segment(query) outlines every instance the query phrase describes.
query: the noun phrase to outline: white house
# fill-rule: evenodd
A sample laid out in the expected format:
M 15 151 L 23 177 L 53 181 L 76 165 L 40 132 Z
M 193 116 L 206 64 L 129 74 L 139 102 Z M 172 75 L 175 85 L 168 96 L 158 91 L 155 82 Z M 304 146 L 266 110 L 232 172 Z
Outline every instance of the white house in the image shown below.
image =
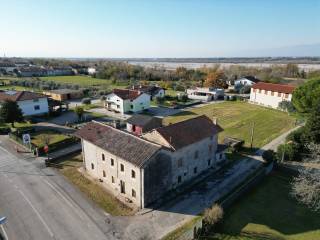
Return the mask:
M 132 202 L 137 208 L 143 208 L 153 203 L 163 196 L 169 191 L 178 187 L 184 187 L 200 174 L 209 169 L 209 168 L 218 169 L 225 159 L 223 153 L 219 153 L 217 140 L 219 132 L 223 129 L 204 116 L 198 117 L 164 127 L 157 128 L 150 132 L 139 137 L 127 132 L 96 122 L 91 122 L 75 133 L 75 135 L 81 138 L 84 167 L 88 174 L 97 179 L 109 190 L 117 197 L 124 202 Z
M 149 108 L 150 106 L 150 95 L 137 90 L 123 89 L 114 89 L 112 93 L 111 93 L 106 96 L 105 107 L 109 110 L 117 112 L 124 114 L 124 113 L 133 112 L 140 112 Z
M 46 96 L 45 95 L 33 92 L 25 91 L 0 91 L 0 102 L 3 102 L 7 100 L 16 101 L 19 106 L 24 116 L 40 115 L 45 114 L 49 112 L 48 101 Z
M 260 80 L 252 76 L 247 76 L 243 77 L 234 81 L 234 86 L 236 87 L 240 85 L 247 85 L 251 86 L 259 82 L 260 82 Z
M 189 99 L 198 100 L 205 102 L 216 100 L 220 97 L 223 97 L 224 95 L 224 89 L 208 88 L 201 88 L 197 87 L 192 89 L 187 89 L 187 95 Z
M 132 86 L 132 90 L 137 90 L 150 95 L 151 96 L 151 100 L 156 98 L 158 97 L 162 98 L 165 97 L 165 89 L 160 87 L 156 85 L 135 85 L 137 86 Z
M 287 101 L 290 102 L 292 98 L 292 94 L 295 88 L 295 87 L 290 85 L 276 84 L 271 83 L 260 82 L 256 84 L 255 84 L 251 87 L 250 98 L 250 103 L 258 104 L 261 105 L 277 109 L 279 107 L 279 103 L 283 101 Z

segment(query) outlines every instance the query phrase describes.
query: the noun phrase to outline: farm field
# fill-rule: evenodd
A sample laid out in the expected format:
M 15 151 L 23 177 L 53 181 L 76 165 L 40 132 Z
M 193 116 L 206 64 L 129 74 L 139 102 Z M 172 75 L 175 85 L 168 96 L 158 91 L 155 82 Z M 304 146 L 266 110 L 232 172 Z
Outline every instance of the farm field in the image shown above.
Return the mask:
M 254 240 L 258 239 L 269 240 L 311 240 L 320 239 L 320 213 L 313 211 L 298 203 L 290 194 L 290 177 L 280 172 L 274 172 L 269 176 L 251 192 L 238 201 L 226 211 L 222 227 L 223 234 L 216 236 L 206 238 L 204 239 L 227 240 Z
M 82 87 L 99 87 L 103 89 L 104 88 L 124 88 L 128 86 L 126 85 L 118 85 L 112 84 L 110 80 L 103 79 L 93 78 L 89 76 L 52 76 L 48 77 L 40 77 L 41 80 L 47 80 L 68 84 L 76 84 L 81 86 Z
M 227 136 L 239 138 L 245 140 L 245 145 L 246 147 L 250 146 L 250 136 L 253 122 L 255 123 L 254 134 L 253 147 L 257 148 L 261 147 L 283 133 L 294 127 L 295 122 L 295 118 L 286 113 L 243 102 L 230 102 L 232 101 L 216 104 L 212 104 L 201 107 L 191 109 L 191 110 L 181 112 L 175 115 L 164 118 L 164 124 L 174 123 L 201 115 L 206 114 L 210 119 L 217 118 L 220 125 L 224 130 L 220 135 L 220 143 Z

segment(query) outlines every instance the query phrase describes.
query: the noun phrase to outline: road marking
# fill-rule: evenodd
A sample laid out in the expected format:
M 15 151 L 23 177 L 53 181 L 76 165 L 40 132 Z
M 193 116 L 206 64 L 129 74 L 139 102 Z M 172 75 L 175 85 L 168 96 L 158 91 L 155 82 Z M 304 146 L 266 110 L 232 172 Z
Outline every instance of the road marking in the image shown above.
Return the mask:
M 9 240 L 8 236 L 3 226 L 4 225 L 0 225 L 0 226 L 5 238 L 5 240 Z
M 75 207 L 74 204 L 63 195 L 57 188 L 44 178 L 42 178 L 46 184 L 54 190 L 68 205 L 75 210 L 75 214 L 76 212 L 78 216 L 83 220 L 84 220 L 83 216 L 81 216 L 80 211 L 76 209 L 76 205 Z
M 34 211 L 42 223 L 45 227 L 52 238 L 54 237 L 54 234 L 53 233 L 42 217 L 35 207 L 33 205 L 31 202 L 21 190 L 19 190 L 20 193 L 27 202 L 31 207 Z

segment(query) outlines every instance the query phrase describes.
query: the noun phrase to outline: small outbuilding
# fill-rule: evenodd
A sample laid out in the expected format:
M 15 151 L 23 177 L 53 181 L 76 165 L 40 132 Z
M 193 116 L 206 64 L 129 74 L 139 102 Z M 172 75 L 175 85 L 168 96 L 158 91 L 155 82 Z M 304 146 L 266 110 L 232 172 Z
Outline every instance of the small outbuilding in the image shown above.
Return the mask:
M 63 101 L 67 100 L 76 99 L 82 98 L 84 95 L 82 90 L 66 89 L 56 89 L 58 90 L 44 91 L 43 94 L 44 94 L 55 100 L 59 101 Z
M 127 131 L 132 133 L 136 135 L 140 135 L 154 129 L 162 126 L 162 119 L 155 117 L 145 115 L 137 114 L 136 114 L 127 120 Z

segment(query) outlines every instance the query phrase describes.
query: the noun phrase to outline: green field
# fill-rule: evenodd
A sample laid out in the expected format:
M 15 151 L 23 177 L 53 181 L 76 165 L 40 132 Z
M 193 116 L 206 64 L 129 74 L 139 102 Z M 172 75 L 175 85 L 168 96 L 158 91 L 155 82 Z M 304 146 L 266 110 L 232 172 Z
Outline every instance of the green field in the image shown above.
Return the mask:
M 42 147 L 45 145 L 44 140 L 47 136 L 49 136 L 50 142 L 50 144 L 53 144 L 64 141 L 65 140 L 71 138 L 68 136 L 54 131 L 50 131 L 43 131 L 32 134 L 32 138 L 31 142 L 38 147 Z
M 10 85 L 6 85 L 4 86 L 0 86 L 0 90 L 12 90 L 21 91 L 25 91 L 36 90 L 36 89 L 28 87 L 16 86 Z
M 232 207 L 227 210 L 222 227 L 223 235 L 206 239 L 229 240 L 292 240 L 315 240 L 320 239 L 320 213 L 315 212 L 298 203 L 295 199 L 290 196 L 290 177 L 278 172 L 274 172 L 269 176 L 251 192 L 235 203 Z
M 53 76 L 49 77 L 40 77 L 41 80 L 48 80 L 57 82 L 61 83 L 70 84 L 80 85 L 82 87 L 90 87 L 109 88 L 123 88 L 128 86 L 126 85 L 118 85 L 112 84 L 111 80 L 103 79 L 93 78 L 89 76 Z
M 225 138 L 223 137 L 229 136 L 244 139 L 247 147 L 250 145 L 250 135 L 253 122 L 255 122 L 253 147 L 261 147 L 283 133 L 294 127 L 295 122 L 295 118 L 283 112 L 258 106 L 243 102 L 224 102 L 222 103 L 212 104 L 202 107 L 195 108 L 191 110 L 182 112 L 172 116 L 166 117 L 164 120 L 164 124 L 174 123 L 177 122 L 204 114 L 210 118 L 217 117 L 218 119 L 218 123 L 225 129 L 220 135 L 220 142 Z

